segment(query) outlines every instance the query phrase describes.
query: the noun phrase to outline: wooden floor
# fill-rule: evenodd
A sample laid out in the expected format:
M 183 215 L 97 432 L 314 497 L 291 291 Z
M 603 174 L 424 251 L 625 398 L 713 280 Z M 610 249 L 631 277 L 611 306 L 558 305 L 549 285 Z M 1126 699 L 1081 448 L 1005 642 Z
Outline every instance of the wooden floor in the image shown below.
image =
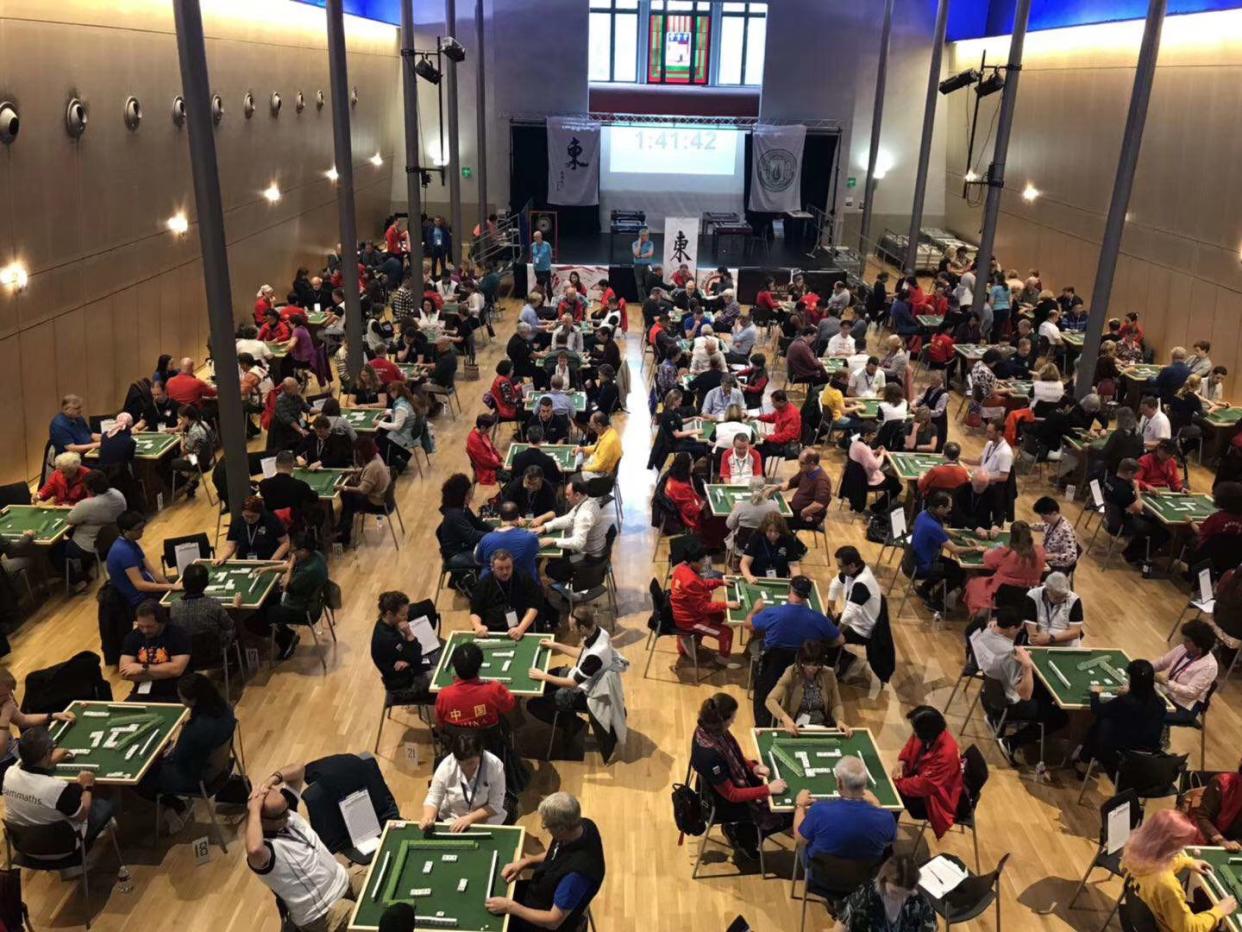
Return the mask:
M 670 671 L 673 644 L 667 640 L 643 679 L 649 579 L 663 574 L 647 509 L 654 474 L 644 469 L 651 437 L 635 322 L 625 348 L 635 378 L 622 427 L 626 452 L 620 473 L 626 520 L 614 555 L 621 610 L 615 640 L 634 665 L 624 679 L 630 718 L 630 742 L 622 759 L 604 767 L 592 750 L 584 762 L 533 762 L 534 780 L 523 800 L 521 823 L 538 835 L 538 820 L 532 814 L 540 796 L 560 788 L 576 795 L 603 833 L 608 861 L 607 881 L 593 908 L 597 928 L 719 932 L 739 913 L 757 930 L 796 929 L 799 911 L 786 881 L 739 875 L 731 863 L 717 859 L 705 870 L 711 879 L 690 880 L 697 841 L 678 846 L 669 799 L 670 786 L 684 778 L 697 707 L 708 694 L 722 688 L 745 700 L 741 670 L 696 686 Z M 433 476 L 402 478 L 398 495 L 406 529 L 399 553 L 374 529 L 363 545 L 330 563 L 346 599 L 338 624 L 339 644 L 328 651 L 326 678 L 305 637 L 295 657 L 271 672 L 265 667 L 248 680 L 238 706 L 250 773 L 261 778 L 277 766 L 333 753 L 371 750 L 383 692 L 367 651 L 378 592 L 400 588 L 416 599 L 432 595 L 439 561 L 434 537 L 440 482 L 453 471 L 468 470 L 463 442 L 516 316 L 512 307 L 500 323 L 500 338 L 480 351 L 481 382 L 460 384 L 466 415 L 438 420 Z M 1119 888 L 1115 881 L 1089 887 L 1073 912 L 1065 906 L 1094 849 L 1101 795 L 1093 791 L 1076 806 L 1077 782 L 1064 770 L 1040 784 L 1005 765 L 977 716 L 960 744 L 979 743 L 993 769 L 977 816 L 984 869 L 1012 852 L 1003 885 L 1004 924 L 1012 930 L 1098 929 Z M 151 846 L 151 810 L 143 801 L 127 797 L 121 815 L 123 855 L 133 877 L 132 892 L 118 891 L 110 855 L 92 875 L 92 926 L 104 932 L 142 927 L 190 932 L 271 932 L 279 927 L 271 894 L 246 870 L 237 824 L 228 825 L 229 852 L 212 847 L 207 863 L 196 863 L 191 842 L 208 834 L 204 812 L 174 839 Z M 850 724 L 872 728 L 890 768 L 908 733 L 903 713 L 921 701 L 943 706 L 962 664 L 961 617 L 934 631 L 920 605 L 894 620 L 899 669 L 884 690 L 850 681 L 843 689 Z M 1164 634 L 1185 603 L 1185 590 L 1169 581 L 1146 581 L 1125 567 L 1102 571 L 1093 555 L 1080 564 L 1077 586 L 1085 601 L 1090 644 L 1122 646 L 1136 656 L 1155 657 L 1164 647 Z M 98 646 L 95 599 L 88 595 L 69 600 L 54 590 L 13 638 L 14 652 L 6 661 L 21 681 L 27 672 Z M 379 761 L 406 817 L 418 813 L 431 773 L 428 733 L 412 713 L 398 712 L 384 730 Z M 80 927 L 85 916 L 79 885 L 50 875 L 25 873 L 25 896 L 38 929 Z M 1212 717 L 1206 764 L 1217 769 L 1236 766 L 1242 726 L 1236 707 L 1240 685 L 1232 681 L 1220 691 Z M 165 536 L 215 528 L 215 513 L 201 494 L 195 503 L 180 503 L 150 521 L 144 542 L 151 553 Z M 828 524 L 829 548 L 853 542 L 870 558 L 879 548 L 864 541 L 862 521 L 834 508 Z M 467 626 L 464 603 L 447 592 L 441 602 L 448 630 Z M 937 847 L 973 861 L 969 836 L 954 832 Z M 827 583 L 826 553 L 813 549 L 808 559 L 812 576 Z M 1042 489 L 1033 477 L 1023 481 L 1022 515 Z M 835 483 L 844 456 L 833 448 L 825 457 Z M 812 906 L 809 928 L 828 928 L 821 906 Z M 948 719 L 956 733 L 967 705 L 957 702 Z M 750 732 L 749 703 L 743 701 L 738 731 Z M 1197 740 L 1179 733 L 1174 747 L 1197 749 Z M 982 445 L 976 435 L 960 438 L 971 455 Z M 774 856 L 770 862 L 788 876 L 790 858 Z M 1208 488 L 1207 473 L 1196 473 L 1196 488 Z M 903 823 L 901 843 L 910 844 L 914 834 Z M 974 926 L 993 929 L 991 912 Z

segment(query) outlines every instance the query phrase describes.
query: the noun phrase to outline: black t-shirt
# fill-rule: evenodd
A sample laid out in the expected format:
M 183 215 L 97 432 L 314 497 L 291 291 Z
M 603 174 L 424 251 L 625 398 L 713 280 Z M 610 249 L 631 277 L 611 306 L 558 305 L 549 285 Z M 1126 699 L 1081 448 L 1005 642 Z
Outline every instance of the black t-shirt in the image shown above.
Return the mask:
M 1115 475 L 1105 478 L 1103 490 L 1105 502 L 1115 507 L 1119 512 L 1123 512 L 1135 502 L 1138 496 L 1133 482 L 1121 478 Z
M 279 518 L 269 511 L 264 511 L 253 526 L 244 520 L 231 523 L 227 539 L 237 544 L 236 559 L 270 560 L 280 545 L 280 540 L 288 534 Z
M 165 625 L 162 632 L 149 639 L 135 629 L 127 633 L 121 644 L 121 655 L 134 657 L 136 662 L 151 665 L 169 662 L 177 655 L 191 655 L 191 640 L 189 634 L 179 626 L 171 623 Z M 178 701 L 177 690 L 178 678 L 152 680 L 150 693 L 138 693 L 139 684 L 136 684 L 130 698 L 140 701 Z
M 306 482 L 288 474 L 278 473 L 259 482 L 259 493 L 269 511 L 291 508 L 298 511 L 307 506 L 316 504 L 319 498 Z
M 556 491 L 552 484 L 545 479 L 533 494 L 524 487 L 522 477 L 519 473 L 503 490 L 502 499 L 516 504 L 522 516 L 537 516 L 556 511 Z
M 537 411 L 529 423 L 540 427 L 543 432 L 545 443 L 554 444 L 561 444 L 567 442 L 569 435 L 568 419 L 563 415 L 554 415 L 546 421 L 539 418 Z
M 417 640 L 407 641 L 399 630 L 377 620 L 373 629 L 370 650 L 372 659 L 380 673 L 385 687 L 389 689 L 402 689 L 408 687 L 423 667 L 421 645 Z M 397 661 L 404 661 L 409 667 L 398 672 L 395 668 Z
M 509 581 L 502 583 L 491 574 L 480 580 L 471 594 L 470 613 L 479 616 L 490 631 L 499 632 L 508 632 L 506 613 L 511 610 L 515 612 L 519 622 L 530 608 L 540 609 L 543 604 L 542 592 L 537 582 L 529 576 L 515 569 Z
M 786 578 L 790 576 L 790 563 L 799 561 L 806 552 L 805 547 L 793 533 L 783 536 L 774 543 L 770 542 L 765 533 L 757 532 L 751 535 L 744 552 L 751 558 L 751 572 L 756 576 L 762 577 L 767 575 L 768 570 L 773 569 L 777 577 Z
M 679 410 L 671 409 L 663 411 L 660 417 L 660 430 L 668 444 L 675 444 L 679 439 L 675 436 L 676 432 L 684 431 L 684 420 Z
M 561 481 L 561 472 L 556 462 L 550 455 L 535 447 L 528 447 L 514 456 L 512 466 L 512 476 L 521 477 L 530 466 L 539 466 L 543 471 L 545 480 L 555 484 Z M 541 428 L 546 430 L 548 425 L 540 422 Z

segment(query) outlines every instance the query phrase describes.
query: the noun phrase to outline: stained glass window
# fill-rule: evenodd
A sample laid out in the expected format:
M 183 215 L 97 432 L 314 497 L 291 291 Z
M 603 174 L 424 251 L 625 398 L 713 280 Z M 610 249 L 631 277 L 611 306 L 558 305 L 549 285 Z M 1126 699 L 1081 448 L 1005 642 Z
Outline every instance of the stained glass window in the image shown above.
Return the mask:
M 651 14 L 648 41 L 647 83 L 668 84 L 691 84 L 706 85 L 709 80 L 709 63 L 711 47 L 711 14 L 694 12 L 681 13 L 664 12 Z

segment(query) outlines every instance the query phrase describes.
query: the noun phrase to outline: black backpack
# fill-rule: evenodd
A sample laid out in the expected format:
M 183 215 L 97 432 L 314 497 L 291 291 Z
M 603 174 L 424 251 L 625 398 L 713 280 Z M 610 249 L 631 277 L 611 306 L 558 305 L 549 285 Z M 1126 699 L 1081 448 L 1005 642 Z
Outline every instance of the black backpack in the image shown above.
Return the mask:
M 66 661 L 44 669 L 31 672 L 26 676 L 22 706 L 23 713 L 32 714 L 61 712 L 74 700 L 95 700 L 110 701 L 112 697 L 111 685 L 102 677 L 99 655 L 88 651 L 83 651 Z M 4 890 L 0 884 L 0 895 Z
M 672 788 L 671 796 L 675 823 L 681 834 L 679 845 L 686 835 L 701 836 L 707 831 L 707 824 L 699 794 L 685 783 L 675 783 Z
M 17 868 L 0 870 L 0 932 L 22 932 L 27 929 L 33 930 L 33 926 L 29 925 L 29 911 L 22 899 L 21 880 L 21 870 Z

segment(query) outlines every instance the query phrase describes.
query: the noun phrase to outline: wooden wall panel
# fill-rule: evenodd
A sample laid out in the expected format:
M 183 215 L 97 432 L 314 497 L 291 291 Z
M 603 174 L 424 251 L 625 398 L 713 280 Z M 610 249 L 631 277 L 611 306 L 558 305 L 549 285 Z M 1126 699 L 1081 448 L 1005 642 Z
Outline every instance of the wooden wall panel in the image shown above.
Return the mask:
M 107 409 L 107 399 L 92 397 L 88 390 L 89 380 L 87 376 L 88 360 L 84 319 L 84 309 L 78 309 L 56 317 L 52 324 L 55 359 L 54 369 L 47 373 L 58 395 L 74 393 L 84 396 L 86 415 L 103 414 Z M 93 367 L 97 361 L 91 357 L 88 362 Z
M 6 437 L 6 442 L 0 445 L 0 483 L 10 483 L 24 480 L 30 476 L 25 456 L 27 432 L 25 406 L 23 402 L 24 386 L 22 376 L 20 336 L 13 335 L 0 339 L 0 397 L 5 400 L 0 406 L 0 436 Z
M 31 477 L 39 476 L 50 421 L 58 411 L 60 398 L 54 375 L 56 361 L 54 327 L 50 322 L 22 330 L 18 338 L 22 389 L 21 396 L 25 411 L 24 427 L 26 476 Z

